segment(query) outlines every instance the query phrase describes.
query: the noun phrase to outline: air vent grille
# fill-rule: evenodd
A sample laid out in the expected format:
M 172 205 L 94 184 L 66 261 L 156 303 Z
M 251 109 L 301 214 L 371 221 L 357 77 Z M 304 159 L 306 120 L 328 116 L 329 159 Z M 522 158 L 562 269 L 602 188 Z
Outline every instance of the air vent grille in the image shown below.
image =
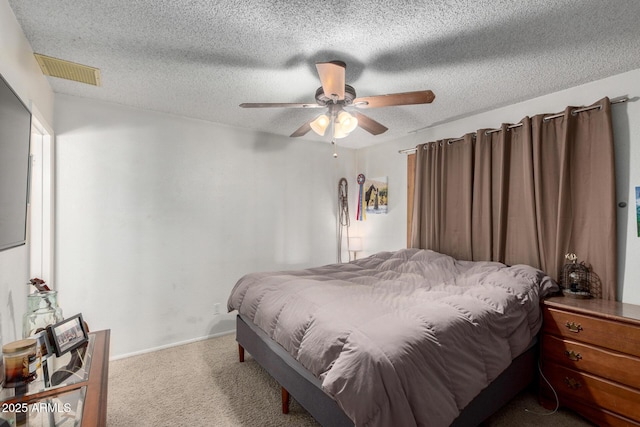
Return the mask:
M 67 61 L 35 53 L 33 53 L 44 74 L 49 76 L 66 79 L 79 82 L 97 86 L 101 86 L 100 69 Z

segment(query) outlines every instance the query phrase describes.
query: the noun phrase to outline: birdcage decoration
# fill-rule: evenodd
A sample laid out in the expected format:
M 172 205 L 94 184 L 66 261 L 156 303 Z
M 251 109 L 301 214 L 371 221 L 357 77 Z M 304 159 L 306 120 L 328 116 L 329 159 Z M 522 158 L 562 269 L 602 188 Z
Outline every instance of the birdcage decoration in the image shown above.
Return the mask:
M 564 295 L 567 296 L 577 298 L 592 298 L 591 285 L 591 274 L 589 268 L 582 262 L 578 263 L 576 254 L 569 253 L 565 255 L 567 261 L 562 269 L 561 283 Z

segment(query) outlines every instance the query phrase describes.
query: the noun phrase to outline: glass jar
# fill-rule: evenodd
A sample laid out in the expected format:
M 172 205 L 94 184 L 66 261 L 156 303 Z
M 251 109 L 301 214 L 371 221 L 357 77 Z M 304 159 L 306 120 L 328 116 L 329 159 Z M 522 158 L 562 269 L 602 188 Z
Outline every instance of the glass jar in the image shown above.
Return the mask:
M 63 320 L 64 318 L 61 310 L 57 303 L 57 291 L 52 290 L 29 294 L 27 298 L 27 311 L 24 316 L 23 323 L 23 338 L 26 338 L 46 328 L 47 326 L 55 324 Z

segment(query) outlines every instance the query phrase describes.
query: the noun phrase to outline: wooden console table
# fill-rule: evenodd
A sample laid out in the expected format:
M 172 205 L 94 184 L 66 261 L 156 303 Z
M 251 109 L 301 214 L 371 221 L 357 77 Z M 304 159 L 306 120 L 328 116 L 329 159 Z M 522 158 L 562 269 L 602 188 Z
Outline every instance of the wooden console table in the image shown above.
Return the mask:
M 89 333 L 89 341 L 84 352 L 80 366 L 74 367 L 68 378 L 55 385 L 46 382 L 44 372 L 39 367 L 37 380 L 25 386 L 26 390 L 3 388 L 0 394 L 0 419 L 12 420 L 16 426 L 29 425 L 31 420 L 39 425 L 62 426 L 102 427 L 106 426 L 110 329 Z M 57 370 L 64 370 L 77 349 L 60 357 L 51 356 L 47 361 L 50 376 Z

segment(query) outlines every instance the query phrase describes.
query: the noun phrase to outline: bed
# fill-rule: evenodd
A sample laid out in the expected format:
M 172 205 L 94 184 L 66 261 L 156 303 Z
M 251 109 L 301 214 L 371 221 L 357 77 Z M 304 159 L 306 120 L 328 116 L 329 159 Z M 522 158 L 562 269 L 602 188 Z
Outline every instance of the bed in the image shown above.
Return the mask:
M 414 426 L 476 425 L 529 384 L 535 375 L 536 338 L 542 322 L 539 299 L 557 290 L 557 285 L 543 272 L 525 265 L 506 266 L 500 263 L 461 261 L 430 250 L 404 249 L 392 252 L 383 252 L 345 264 L 335 264 L 295 271 L 252 273 L 241 278 L 232 290 L 228 303 L 229 311 L 237 310 L 237 337 L 241 361 L 245 349 L 283 386 L 283 407 L 290 393 L 321 425 Z

